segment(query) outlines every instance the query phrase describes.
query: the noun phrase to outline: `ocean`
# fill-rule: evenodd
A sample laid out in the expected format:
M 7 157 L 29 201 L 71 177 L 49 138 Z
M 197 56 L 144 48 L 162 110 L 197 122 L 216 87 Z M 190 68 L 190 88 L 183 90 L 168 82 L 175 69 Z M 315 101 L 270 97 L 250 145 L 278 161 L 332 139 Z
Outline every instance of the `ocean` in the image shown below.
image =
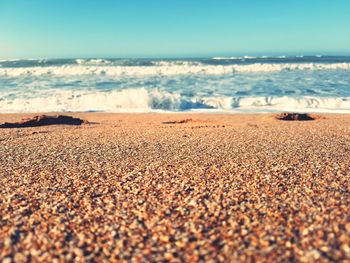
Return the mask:
M 350 56 L 308 56 L 246 57 L 223 57 L 184 59 L 41 59 L 19 60 L 0 60 L 0 113 L 35 112 L 64 112 L 68 111 L 83 112 L 198 112 L 220 113 L 277 112 L 281 111 L 350 113 Z

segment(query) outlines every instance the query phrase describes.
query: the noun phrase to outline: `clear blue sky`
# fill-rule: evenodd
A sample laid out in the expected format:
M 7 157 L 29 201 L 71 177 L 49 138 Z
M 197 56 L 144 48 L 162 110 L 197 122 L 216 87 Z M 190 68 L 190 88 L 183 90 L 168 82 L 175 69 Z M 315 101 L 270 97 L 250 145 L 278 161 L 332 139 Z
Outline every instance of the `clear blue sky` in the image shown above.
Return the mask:
M 124 57 L 135 56 L 144 57 L 177 56 L 287 54 L 305 54 L 309 53 L 326 54 L 350 54 L 350 0 L 0 0 L 0 58 L 71 57 Z

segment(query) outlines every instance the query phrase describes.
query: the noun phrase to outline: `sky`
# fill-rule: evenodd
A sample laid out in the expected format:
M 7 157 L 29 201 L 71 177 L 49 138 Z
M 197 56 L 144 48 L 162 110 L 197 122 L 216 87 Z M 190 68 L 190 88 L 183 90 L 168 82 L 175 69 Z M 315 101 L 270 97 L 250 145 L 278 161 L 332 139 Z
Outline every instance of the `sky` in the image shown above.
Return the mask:
M 19 58 L 133 57 L 185 57 L 231 55 L 258 55 L 319 54 L 350 55 L 350 0 L 345 0 L 0 0 L 0 59 Z

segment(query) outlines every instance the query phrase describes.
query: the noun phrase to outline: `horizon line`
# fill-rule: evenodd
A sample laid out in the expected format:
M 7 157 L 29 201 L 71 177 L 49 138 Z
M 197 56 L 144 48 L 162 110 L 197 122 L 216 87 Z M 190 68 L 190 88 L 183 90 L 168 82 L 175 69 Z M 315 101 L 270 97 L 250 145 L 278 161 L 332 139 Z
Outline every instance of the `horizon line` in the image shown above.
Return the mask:
M 0 61 L 21 60 L 32 60 L 49 59 L 53 60 L 64 59 L 201 59 L 201 58 L 205 59 L 218 57 L 229 58 L 238 57 L 236 58 L 253 57 L 257 58 L 272 57 L 295 57 L 302 56 L 306 57 L 309 56 L 313 56 L 346 57 L 350 56 L 350 51 L 348 52 L 298 52 L 276 53 L 257 53 L 227 54 L 199 54 L 185 55 L 187 54 L 179 55 L 128 55 L 93 55 L 59 56 L 43 56 L 31 57 L 27 56 L 21 57 L 0 57 Z

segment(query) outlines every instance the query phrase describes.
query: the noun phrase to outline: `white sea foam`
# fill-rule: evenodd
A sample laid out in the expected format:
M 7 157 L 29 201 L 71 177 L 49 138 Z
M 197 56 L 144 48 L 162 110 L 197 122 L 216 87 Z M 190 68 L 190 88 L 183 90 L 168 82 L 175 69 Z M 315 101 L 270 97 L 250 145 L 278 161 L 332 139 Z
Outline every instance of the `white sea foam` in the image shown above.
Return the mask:
M 74 111 L 92 111 L 115 112 L 141 112 L 164 111 L 188 111 L 201 109 L 207 111 L 245 112 L 250 111 L 264 112 L 269 111 L 290 111 L 323 112 L 350 112 L 350 97 L 338 98 L 304 97 L 296 98 L 284 96 L 280 97 L 250 97 L 200 96 L 196 95 L 192 97 L 182 96 L 178 93 L 172 93 L 156 89 L 150 90 L 143 88 L 131 89 L 107 91 L 79 91 L 54 89 L 50 90 L 31 92 L 26 94 L 10 92 L 4 92 L 0 93 L 0 112 L 4 113 L 15 112 L 51 112 Z
M 233 60 L 242 59 L 242 57 L 214 57 L 211 59 L 216 60 Z
M 160 60 L 162 61 L 154 61 L 153 64 L 154 66 L 163 67 L 181 66 L 184 67 L 201 66 L 203 66 L 203 64 L 198 61 L 194 61 L 174 60 L 169 61 L 165 60 Z
M 74 65 L 40 67 L 0 68 L 0 76 L 14 77 L 24 75 L 31 75 L 35 76 L 46 75 L 65 75 L 69 76 L 74 75 L 101 75 L 118 76 L 129 75 L 134 76 L 157 75 L 188 75 L 193 74 L 216 75 L 221 75 L 232 74 L 235 72 L 251 73 L 258 72 L 274 72 L 283 71 L 306 70 L 350 70 L 350 63 L 302 63 L 296 64 L 292 63 L 288 64 L 260 64 L 260 63 L 245 65 L 194 65 L 190 63 L 177 64 L 171 62 L 167 62 L 156 66 L 114 66 Z
M 111 64 L 111 61 L 103 59 L 76 59 L 76 63 L 80 65 L 106 65 Z
M 214 57 L 211 59 L 216 60 L 237 60 L 242 59 L 240 60 L 251 59 L 256 59 L 260 57 L 254 56 L 245 56 L 237 57 L 231 56 L 233 57 Z M 267 56 L 262 56 L 262 58 L 267 58 Z

